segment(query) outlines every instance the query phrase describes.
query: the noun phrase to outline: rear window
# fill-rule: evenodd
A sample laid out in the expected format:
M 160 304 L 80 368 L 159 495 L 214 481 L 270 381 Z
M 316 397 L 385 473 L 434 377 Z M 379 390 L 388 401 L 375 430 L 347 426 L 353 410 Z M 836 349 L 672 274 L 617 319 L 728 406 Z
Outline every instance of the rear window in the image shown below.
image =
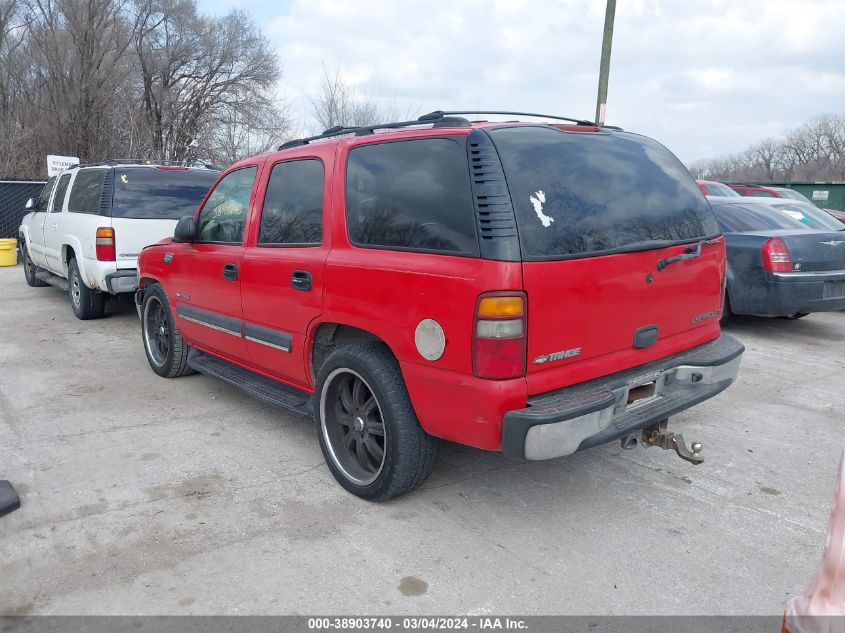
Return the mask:
M 490 132 L 502 161 L 516 214 L 524 259 L 558 259 L 653 248 L 716 236 L 720 231 L 712 210 L 693 179 L 680 161 L 660 144 L 644 137 L 621 133 L 570 133 L 547 127 L 520 126 L 494 129 Z
M 478 255 L 474 210 L 470 188 L 465 139 L 433 138 L 370 144 L 351 149 L 348 160 L 346 191 L 348 232 L 351 241 L 356 245 L 404 250 L 414 250 L 463 255 Z
M 77 213 L 100 214 L 102 191 L 106 173 L 106 169 L 85 169 L 78 172 L 72 184 L 67 206 L 69 211 Z
M 721 204 L 712 206 L 723 232 L 736 232 L 789 229 L 810 228 L 796 220 L 775 211 L 767 205 L 745 204 Z
M 845 225 L 834 217 L 823 211 L 811 204 L 797 201 L 784 202 L 774 203 L 770 206 L 777 211 L 814 229 L 823 230 L 841 230 L 845 229 Z
M 200 203 L 220 173 L 213 170 L 171 170 L 143 167 L 135 168 L 115 168 L 112 217 L 143 219 L 178 219 L 184 216 L 194 215 Z
M 741 197 L 738 193 L 726 185 L 719 183 L 709 183 L 704 185 L 708 195 L 731 197 Z
M 772 193 L 767 191 L 761 190 L 751 190 L 751 196 L 754 197 L 776 197 Z

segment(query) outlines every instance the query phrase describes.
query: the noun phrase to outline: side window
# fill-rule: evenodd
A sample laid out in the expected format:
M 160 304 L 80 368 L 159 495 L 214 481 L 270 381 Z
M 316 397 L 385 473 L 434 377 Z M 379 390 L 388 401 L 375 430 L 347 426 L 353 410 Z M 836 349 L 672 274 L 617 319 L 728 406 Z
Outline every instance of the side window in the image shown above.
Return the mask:
M 69 181 L 71 177 L 70 173 L 61 174 L 53 199 L 50 211 L 52 213 L 58 213 L 62 211 L 64 201 Z
M 50 195 L 56 180 L 56 176 L 50 178 L 44 186 L 40 194 L 35 207 L 33 210 L 37 212 L 46 212 L 48 206 Z
M 78 172 L 75 178 L 68 197 L 68 211 L 76 213 L 99 214 L 100 210 L 103 187 L 106 173 L 105 169 L 83 169 Z
M 255 165 L 236 170 L 228 174 L 219 182 L 210 195 L 200 213 L 197 223 L 198 241 L 240 244 L 243 239 L 244 227 L 250 196 L 257 170 Z
M 751 195 L 753 197 L 774 197 L 770 192 L 757 190 L 752 190 Z
M 470 186 L 465 139 L 434 138 L 369 144 L 350 150 L 347 167 L 346 208 L 348 233 L 352 243 L 363 246 L 471 255 L 478 254 L 475 218 Z
M 274 166 L 270 175 L 263 204 L 258 245 L 319 245 L 322 240 L 324 170 L 322 162 L 316 159 L 307 159 L 279 163 Z

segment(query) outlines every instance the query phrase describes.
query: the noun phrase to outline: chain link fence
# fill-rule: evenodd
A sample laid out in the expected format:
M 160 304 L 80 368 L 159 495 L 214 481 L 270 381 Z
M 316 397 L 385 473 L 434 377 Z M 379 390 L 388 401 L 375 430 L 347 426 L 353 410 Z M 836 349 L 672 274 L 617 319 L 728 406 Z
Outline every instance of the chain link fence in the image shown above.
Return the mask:
M 30 198 L 37 198 L 42 190 L 44 181 L 32 181 L 0 180 L 0 238 L 17 238 L 19 226 L 24 215 L 28 212 L 25 208 L 26 201 Z

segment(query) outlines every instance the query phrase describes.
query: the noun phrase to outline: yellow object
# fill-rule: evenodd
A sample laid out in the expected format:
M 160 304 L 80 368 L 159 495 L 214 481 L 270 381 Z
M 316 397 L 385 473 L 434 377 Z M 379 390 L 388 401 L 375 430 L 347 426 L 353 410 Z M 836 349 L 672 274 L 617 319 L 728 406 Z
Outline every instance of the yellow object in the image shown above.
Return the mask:
M 523 298 L 516 296 L 496 296 L 482 298 L 478 307 L 478 317 L 507 317 L 522 316 L 523 312 Z
M 0 266 L 15 266 L 17 263 L 17 239 L 0 239 Z

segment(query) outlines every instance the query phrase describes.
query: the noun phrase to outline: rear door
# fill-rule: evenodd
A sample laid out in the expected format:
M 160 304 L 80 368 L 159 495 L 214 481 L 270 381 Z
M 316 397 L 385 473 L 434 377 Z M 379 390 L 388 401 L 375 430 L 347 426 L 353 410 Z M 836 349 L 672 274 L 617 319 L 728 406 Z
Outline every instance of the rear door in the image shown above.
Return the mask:
M 305 342 L 309 324 L 321 313 L 325 261 L 329 250 L 328 235 L 324 235 L 324 212 L 328 207 L 330 191 L 325 188 L 328 168 L 319 157 L 313 156 L 278 162 L 273 165 L 259 195 L 261 201 L 250 243 L 243 258 L 241 281 L 246 345 L 252 364 L 264 371 L 301 387 L 308 387 L 305 351 Z
M 189 245 L 174 245 L 174 254 L 171 260 L 171 283 L 168 289 L 172 296 L 180 329 L 191 343 L 207 351 L 241 362 L 249 362 L 243 335 L 243 314 L 241 306 L 241 291 L 240 268 L 243 254 L 246 217 L 253 200 L 253 187 L 258 175 L 259 167 L 257 163 L 243 165 L 225 175 L 212 190 L 197 217 L 197 239 Z
M 661 145 L 644 137 L 615 131 L 569 132 L 549 126 L 515 126 L 490 130 L 501 158 L 516 214 L 523 256 L 523 281 L 528 300 L 528 392 L 537 393 L 615 372 L 669 355 L 718 337 L 725 252 L 716 217 L 685 167 Z
M 137 256 L 144 247 L 171 236 L 177 222 L 181 217 L 194 215 L 199 205 L 220 173 L 212 170 L 157 166 L 151 167 L 115 167 L 111 208 L 112 226 L 115 232 L 116 264 L 118 269 L 137 269 Z
M 55 192 L 52 197 L 49 207 L 49 212 L 46 217 L 44 231 L 44 246 L 47 263 L 51 271 L 61 276 L 65 276 L 64 263 L 61 256 L 62 244 L 62 235 L 66 229 L 64 225 L 66 216 L 65 209 L 65 200 L 72 175 L 71 171 L 60 174 Z

